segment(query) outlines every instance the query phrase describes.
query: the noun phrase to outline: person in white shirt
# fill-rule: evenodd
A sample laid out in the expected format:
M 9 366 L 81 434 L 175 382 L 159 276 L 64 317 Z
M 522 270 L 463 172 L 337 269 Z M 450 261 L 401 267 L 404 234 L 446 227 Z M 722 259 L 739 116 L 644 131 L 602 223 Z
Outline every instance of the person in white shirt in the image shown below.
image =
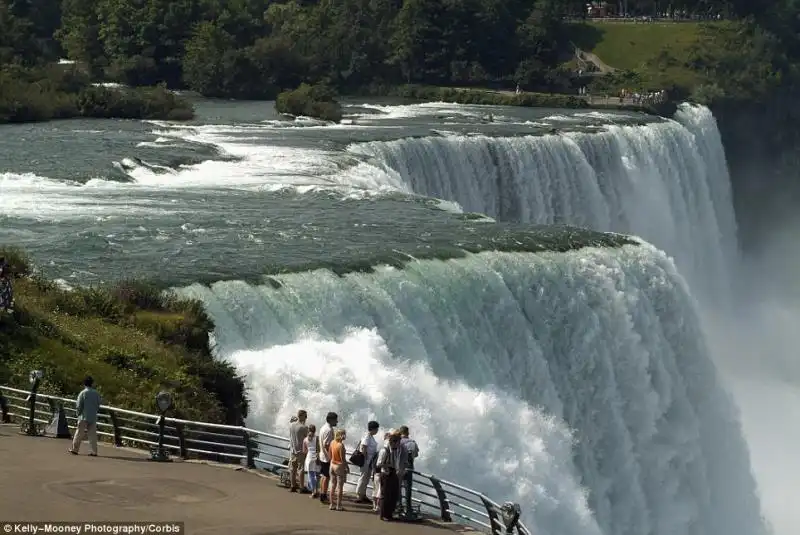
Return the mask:
M 312 499 L 318 498 L 318 479 L 320 464 L 319 466 L 318 453 L 319 439 L 316 433 L 316 427 L 313 423 L 308 426 L 308 434 L 303 443 L 303 450 L 306 456 L 304 469 L 308 476 L 308 489 L 310 490 Z
M 319 457 L 321 478 L 320 485 L 320 501 L 323 503 L 328 503 L 328 488 L 330 476 L 330 455 L 329 448 L 334 436 L 335 429 L 338 424 L 338 415 L 334 412 L 329 412 L 326 417 L 326 422 L 319 431 L 320 445 Z
M 368 483 L 372 477 L 374 470 L 374 466 L 377 456 L 378 445 L 375 437 L 380 427 L 379 422 L 375 421 L 370 421 L 367 425 L 367 431 L 359 443 L 358 448 L 364 455 L 364 464 L 361 468 L 361 472 L 356 489 L 357 495 L 356 503 L 372 503 L 366 496 Z

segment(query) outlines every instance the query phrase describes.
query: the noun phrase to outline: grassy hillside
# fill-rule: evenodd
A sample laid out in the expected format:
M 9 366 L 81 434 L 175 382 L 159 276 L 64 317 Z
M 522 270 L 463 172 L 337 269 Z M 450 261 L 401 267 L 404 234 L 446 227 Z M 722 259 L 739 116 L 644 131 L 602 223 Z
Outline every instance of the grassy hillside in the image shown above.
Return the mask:
M 739 29 L 736 22 L 713 22 L 709 23 L 691 22 L 664 23 L 601 22 L 573 23 L 570 28 L 571 40 L 584 51 L 593 53 L 608 65 L 620 70 L 594 85 L 612 88 L 625 87 L 631 89 L 657 89 L 675 87 L 683 88 L 688 92 L 709 81 L 709 67 L 716 59 L 725 56 L 729 51 L 732 35 Z
M 12 267 L 15 297 L 14 314 L 0 311 L 0 383 L 26 387 L 29 370 L 42 369 L 46 373 L 41 392 L 72 395 L 80 389 L 82 378 L 90 373 L 107 403 L 148 412 L 155 411 L 154 396 L 162 388 L 174 393 L 176 410 L 184 417 L 209 421 L 237 423 L 246 415 L 247 406 L 243 383 L 231 366 L 214 361 L 208 347 L 208 333 L 214 328 L 199 303 L 163 298 L 157 289 L 138 283 L 127 283 L 111 288 L 82 289 L 67 291 L 33 274 L 24 255 L 0 247 L 0 257 L 5 257 Z

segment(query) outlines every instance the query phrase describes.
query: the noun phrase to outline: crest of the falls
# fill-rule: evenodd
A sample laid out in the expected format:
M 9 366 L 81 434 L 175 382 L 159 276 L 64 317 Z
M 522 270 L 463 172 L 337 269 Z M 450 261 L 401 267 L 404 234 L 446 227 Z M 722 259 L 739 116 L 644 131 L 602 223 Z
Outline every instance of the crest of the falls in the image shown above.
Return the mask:
M 736 230 L 727 165 L 715 119 L 708 108 L 683 104 L 673 119 L 632 126 L 608 125 L 601 132 L 565 132 L 557 135 L 501 137 L 479 136 L 433 136 L 353 144 L 347 150 L 367 157 L 376 168 L 376 174 L 386 176 L 387 186 L 396 183 L 398 177 L 416 193 L 456 202 L 468 211 L 484 213 L 499 219 L 546 224 L 561 223 L 640 236 L 674 257 L 682 274 L 691 282 L 694 289 L 716 299 L 729 292 L 731 266 L 736 262 Z

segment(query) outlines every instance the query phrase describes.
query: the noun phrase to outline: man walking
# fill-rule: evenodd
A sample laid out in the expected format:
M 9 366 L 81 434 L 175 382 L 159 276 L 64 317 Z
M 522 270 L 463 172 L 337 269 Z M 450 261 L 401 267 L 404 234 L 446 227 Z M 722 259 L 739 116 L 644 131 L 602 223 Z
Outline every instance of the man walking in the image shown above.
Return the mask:
M 412 516 L 412 489 L 414 464 L 414 460 L 419 454 L 419 449 L 417 444 L 409 435 L 409 428 L 405 425 L 398 428 L 401 436 L 400 445 L 406 451 L 407 457 L 406 470 L 401 481 L 404 497 L 404 516 Z
M 367 425 L 367 431 L 360 441 L 359 448 L 364 456 L 364 463 L 362 467 L 357 486 L 357 498 L 356 503 L 371 503 L 366 494 L 368 484 L 371 480 L 378 451 L 378 446 L 374 437 L 377 433 L 380 426 L 377 421 L 369 421 Z
M 305 458 L 303 443 L 308 434 L 308 428 L 306 424 L 307 414 L 306 410 L 299 410 L 297 414 L 297 421 L 292 422 L 290 426 L 290 492 L 296 492 L 307 493 L 308 491 L 305 486 L 305 478 L 304 474 Z M 299 486 L 298 483 L 298 471 L 299 473 Z
M 92 376 L 87 376 L 84 381 L 84 388 L 77 397 L 76 404 L 76 411 L 78 418 L 77 426 L 75 432 L 72 445 L 68 452 L 74 455 L 78 455 L 82 441 L 88 436 L 90 451 L 89 456 L 97 456 L 98 449 L 97 440 L 97 423 L 98 415 L 101 404 L 101 396 L 93 387 L 94 382 Z

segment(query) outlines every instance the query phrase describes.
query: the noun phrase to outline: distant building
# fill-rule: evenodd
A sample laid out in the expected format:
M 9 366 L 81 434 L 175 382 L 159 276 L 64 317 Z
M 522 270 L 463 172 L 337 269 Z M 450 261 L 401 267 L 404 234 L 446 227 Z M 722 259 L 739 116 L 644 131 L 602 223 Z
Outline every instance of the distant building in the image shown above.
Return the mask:
M 615 3 L 607 2 L 591 2 L 586 4 L 587 14 L 588 18 L 597 18 L 614 17 L 617 13 L 617 6 Z

